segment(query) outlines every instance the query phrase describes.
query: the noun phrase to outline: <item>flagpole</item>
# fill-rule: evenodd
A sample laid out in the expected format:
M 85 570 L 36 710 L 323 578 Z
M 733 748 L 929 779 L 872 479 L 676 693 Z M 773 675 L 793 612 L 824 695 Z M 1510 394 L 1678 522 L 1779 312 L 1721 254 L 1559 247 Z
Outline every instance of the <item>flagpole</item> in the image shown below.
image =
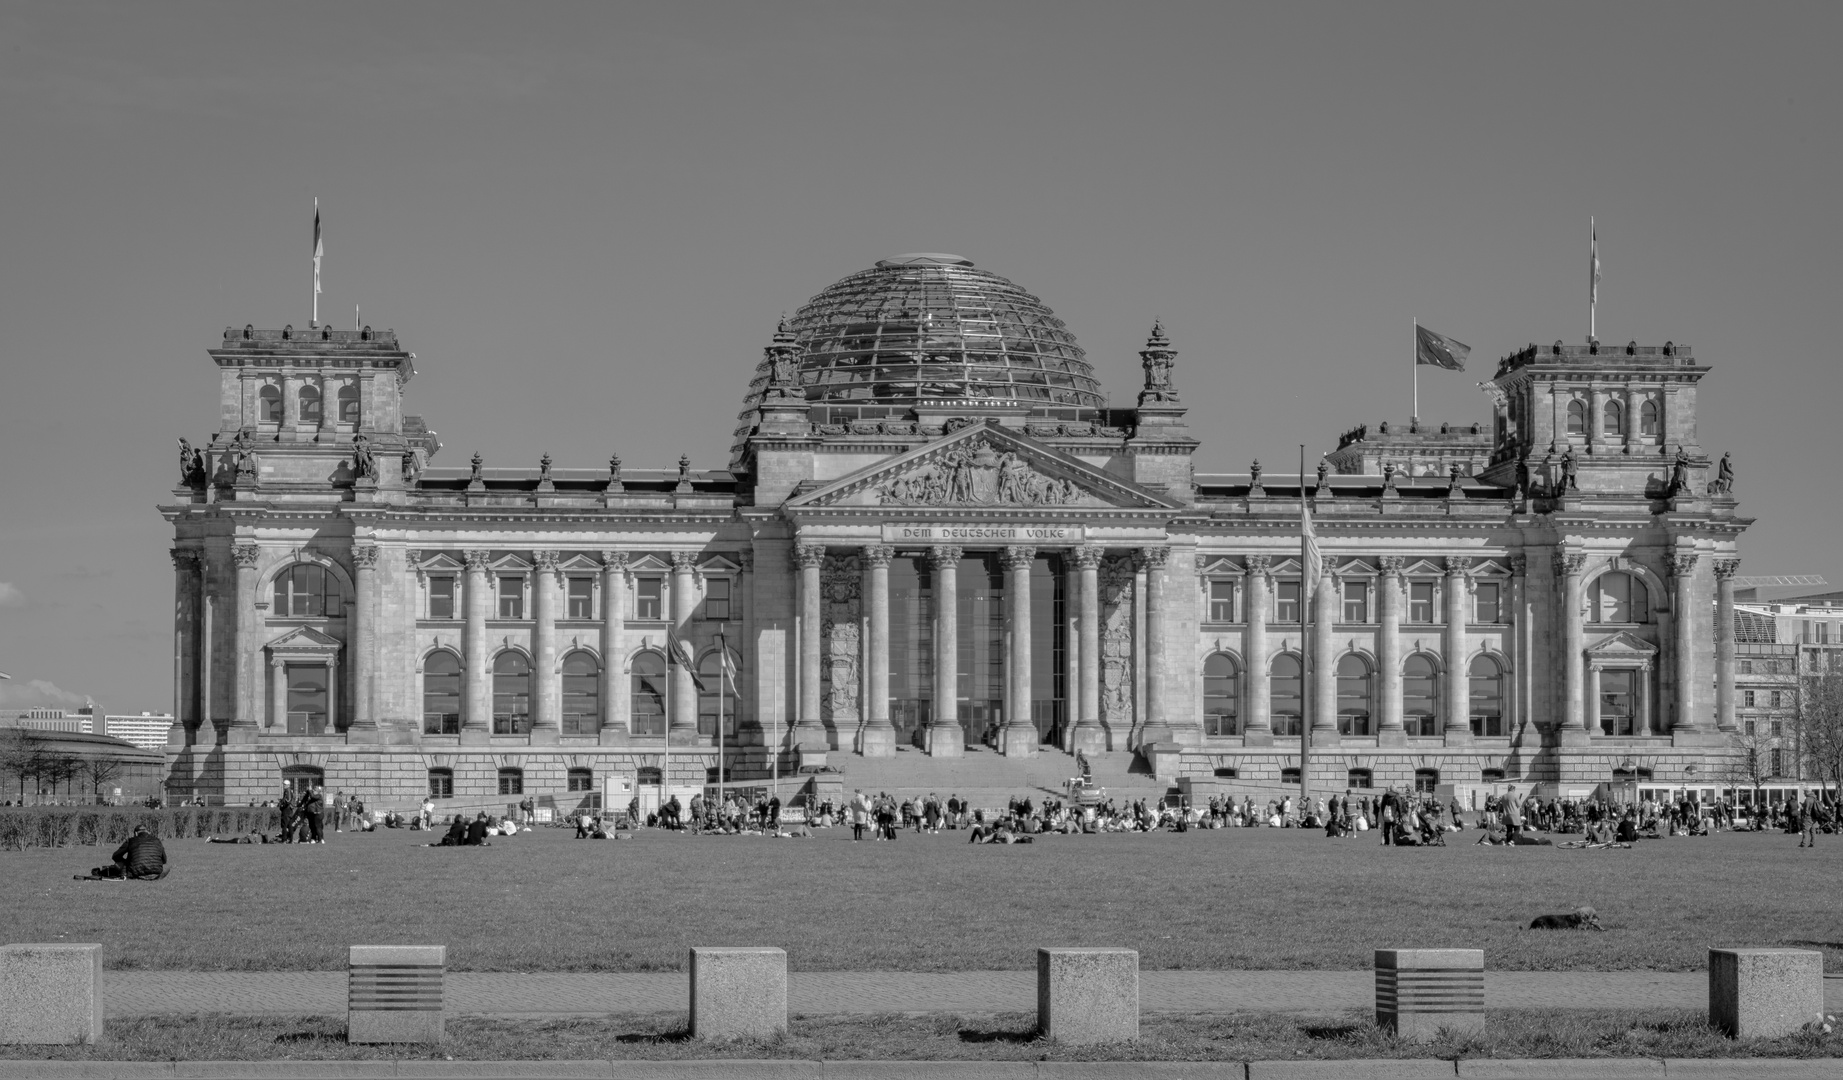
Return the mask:
M 1418 417 L 1418 369 L 1419 365 L 1418 326 L 1418 317 L 1413 317 L 1413 337 L 1411 341 L 1411 362 L 1413 373 L 1413 381 L 1414 391 L 1410 430 L 1412 431 L 1417 425 Z
M 320 222 L 317 200 L 314 196 L 314 239 L 315 243 L 313 261 L 313 307 L 310 327 L 317 326 L 318 316 L 318 299 L 320 292 L 320 265 L 321 253 Z
M 666 690 L 665 695 L 665 727 L 662 748 L 661 789 L 658 806 L 658 812 L 663 822 L 663 811 L 670 798 L 670 787 L 669 776 L 671 719 L 673 714 L 673 684 L 675 680 L 671 668 L 676 659 L 676 651 L 673 647 L 672 640 L 668 637 L 666 645 L 668 669 L 665 675 Z
M 1309 566 L 1306 529 L 1307 499 L 1304 467 L 1305 463 L 1304 444 L 1299 444 L 1299 483 L 1301 504 L 1300 560 L 1301 578 L 1300 602 L 1301 606 L 1301 750 L 1300 793 L 1301 797 L 1300 818 L 1302 825 L 1308 809 L 1310 796 L 1310 759 L 1314 698 L 1312 692 L 1310 646 L 1312 599 L 1308 591 L 1314 583 L 1308 582 Z
M 727 649 L 723 624 L 719 623 L 717 635 L 719 670 L 717 729 L 719 806 L 724 802 L 724 735 L 725 705 L 724 682 L 727 672 Z
M 1597 332 L 1597 285 L 1599 274 L 1597 254 L 1597 230 L 1594 217 L 1590 214 L 1590 324 L 1589 343 L 1593 341 Z

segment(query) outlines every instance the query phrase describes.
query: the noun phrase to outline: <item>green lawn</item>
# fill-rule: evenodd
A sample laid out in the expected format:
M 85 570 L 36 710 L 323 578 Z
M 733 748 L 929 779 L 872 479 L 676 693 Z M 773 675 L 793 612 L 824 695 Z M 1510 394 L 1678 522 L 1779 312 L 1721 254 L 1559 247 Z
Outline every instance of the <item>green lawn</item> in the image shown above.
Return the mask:
M 1038 945 L 1119 945 L 1137 948 L 1148 968 L 1359 968 L 1377 947 L 1483 947 L 1491 969 L 1703 969 L 1709 945 L 1793 945 L 1825 949 L 1831 968 L 1843 967 L 1843 915 L 1835 901 L 1843 838 L 1804 852 L 1789 835 L 1753 834 L 1648 841 L 1629 851 L 1482 848 L 1465 832 L 1447 849 L 1383 849 L 1371 839 L 1330 840 L 1317 833 L 1274 829 L 1040 838 L 1031 846 L 968 846 L 964 832 L 852 844 L 848 830 L 824 830 L 816 840 L 700 837 L 644 831 L 632 842 L 574 841 L 567 829 L 545 829 L 479 849 L 427 849 L 411 831 L 332 836 L 325 846 L 229 846 L 169 841 L 173 872 L 163 883 L 74 882 L 70 876 L 106 859 L 106 848 L 0 852 L 0 901 L 11 942 L 104 941 L 109 966 L 148 969 L 341 970 L 347 944 L 446 943 L 455 970 L 566 971 L 679 969 L 690 945 L 755 944 L 786 947 L 792 967 L 804 970 L 906 970 L 1031 969 Z M 1585 903 L 1597 907 L 1609 932 L 1528 932 L 1528 919 Z

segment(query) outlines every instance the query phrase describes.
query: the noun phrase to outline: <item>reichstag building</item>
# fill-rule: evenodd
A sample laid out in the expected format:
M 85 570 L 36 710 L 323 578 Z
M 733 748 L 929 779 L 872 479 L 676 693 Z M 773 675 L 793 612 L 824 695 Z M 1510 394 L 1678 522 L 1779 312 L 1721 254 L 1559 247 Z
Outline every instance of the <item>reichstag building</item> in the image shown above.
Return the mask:
M 843 769 L 860 757 L 1139 755 L 1163 778 L 1192 777 L 1231 791 L 1297 780 L 1306 726 L 1315 787 L 1507 783 L 1588 787 L 1621 778 L 1690 785 L 1720 774 L 1734 731 L 1732 586 L 1742 518 L 1727 469 L 1712 464 L 1697 435 L 1699 365 L 1686 345 L 1533 344 L 1508 353 L 1489 376 L 1493 415 L 1482 424 L 1381 424 L 1347 431 L 1311 477 L 1197 473 L 1179 349 L 1157 324 L 1139 355 L 1144 377 L 1134 407 L 1113 408 L 1068 327 L 1032 293 L 958 256 L 914 253 L 883 261 L 828 286 L 774 331 L 751 370 L 728 467 L 605 468 L 436 466 L 437 438 L 404 404 L 414 359 L 393 331 L 230 327 L 210 354 L 219 371 L 221 426 L 203 447 L 182 446 L 181 482 L 161 511 L 175 529 L 175 724 L 168 752 L 172 793 L 245 804 L 306 778 L 389 805 L 510 795 L 704 783 L 719 763 L 736 779 Z M 1324 587 L 1302 596 L 1301 505 L 1309 502 L 1326 570 Z

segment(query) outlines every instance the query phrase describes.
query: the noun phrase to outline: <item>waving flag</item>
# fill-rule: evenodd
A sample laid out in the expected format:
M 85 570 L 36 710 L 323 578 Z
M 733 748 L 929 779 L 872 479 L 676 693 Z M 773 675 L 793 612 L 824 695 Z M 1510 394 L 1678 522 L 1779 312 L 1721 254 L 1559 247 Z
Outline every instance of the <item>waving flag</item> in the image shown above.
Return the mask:
M 1597 254 L 1597 228 L 1590 218 L 1590 303 L 1597 303 L 1597 287 L 1601 280 L 1601 264 Z
M 1416 365 L 1429 365 L 1451 370 L 1464 370 L 1464 361 L 1471 351 L 1469 346 L 1417 324 L 1416 329 Z
M 321 294 L 321 267 L 324 251 L 321 230 L 321 221 L 316 197 L 315 201 L 314 228 L 313 272 L 314 276 L 314 292 L 316 297 Z
M 692 646 L 679 636 L 676 627 L 667 626 L 667 650 L 669 663 L 676 663 L 684 667 L 691 678 L 699 693 L 707 692 L 704 683 L 696 669 Z
M 1302 602 L 1308 602 L 1316 593 L 1324 573 L 1323 556 L 1317 543 L 1311 517 L 1309 499 L 1302 499 L 1302 545 L 1304 557 L 1302 596 Z

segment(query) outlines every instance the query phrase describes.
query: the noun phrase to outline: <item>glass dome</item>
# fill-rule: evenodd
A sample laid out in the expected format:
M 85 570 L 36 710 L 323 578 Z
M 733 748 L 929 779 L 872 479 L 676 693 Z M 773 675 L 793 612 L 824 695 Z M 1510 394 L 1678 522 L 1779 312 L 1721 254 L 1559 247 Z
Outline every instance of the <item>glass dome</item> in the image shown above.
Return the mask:
M 920 401 L 956 399 L 1027 406 L 1032 415 L 1072 420 L 1087 419 L 1107 404 L 1088 362 L 1068 329 L 1041 300 L 1008 280 L 951 254 L 919 253 L 896 256 L 834 283 L 798 310 L 788 324 L 802 350 L 801 379 L 815 424 L 900 416 Z M 769 376 L 766 360 L 756 368 L 736 434 L 736 453 L 750 431 Z

